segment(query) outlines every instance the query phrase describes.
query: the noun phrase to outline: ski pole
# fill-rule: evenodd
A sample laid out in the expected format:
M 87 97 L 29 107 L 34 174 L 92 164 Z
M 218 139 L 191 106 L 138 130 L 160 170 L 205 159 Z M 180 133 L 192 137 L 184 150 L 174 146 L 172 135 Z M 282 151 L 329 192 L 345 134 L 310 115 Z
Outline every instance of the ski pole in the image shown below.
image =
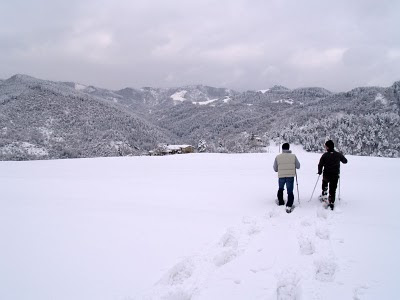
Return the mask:
M 307 201 L 310 202 L 312 198 L 316 187 L 320 177 L 320 173 L 318 177 L 315 185 L 311 196 L 309 200 Z
M 297 171 L 296 174 L 296 182 L 297 188 L 298 198 L 298 202 L 300 206 L 299 194 L 298 181 L 297 175 Z
M 339 202 L 341 200 L 340 193 L 340 175 L 339 178 Z

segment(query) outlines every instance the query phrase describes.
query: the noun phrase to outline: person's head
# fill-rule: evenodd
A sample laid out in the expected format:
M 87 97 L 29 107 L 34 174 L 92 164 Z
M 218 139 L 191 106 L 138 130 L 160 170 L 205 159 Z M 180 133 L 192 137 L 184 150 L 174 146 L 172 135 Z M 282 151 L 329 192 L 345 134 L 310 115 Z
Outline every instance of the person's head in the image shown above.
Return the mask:
M 331 140 L 327 140 L 325 144 L 327 152 L 328 151 L 332 151 L 334 148 L 334 142 Z
M 290 148 L 290 147 L 289 143 L 284 143 L 282 146 L 282 150 L 289 150 Z

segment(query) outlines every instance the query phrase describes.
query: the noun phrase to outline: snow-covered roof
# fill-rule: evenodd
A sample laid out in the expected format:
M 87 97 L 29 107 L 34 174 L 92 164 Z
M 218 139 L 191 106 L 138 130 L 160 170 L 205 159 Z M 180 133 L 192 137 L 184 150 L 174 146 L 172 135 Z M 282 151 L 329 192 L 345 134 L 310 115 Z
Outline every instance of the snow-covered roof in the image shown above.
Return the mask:
M 183 148 L 192 147 L 191 145 L 168 145 L 167 148 L 169 150 L 179 150 Z

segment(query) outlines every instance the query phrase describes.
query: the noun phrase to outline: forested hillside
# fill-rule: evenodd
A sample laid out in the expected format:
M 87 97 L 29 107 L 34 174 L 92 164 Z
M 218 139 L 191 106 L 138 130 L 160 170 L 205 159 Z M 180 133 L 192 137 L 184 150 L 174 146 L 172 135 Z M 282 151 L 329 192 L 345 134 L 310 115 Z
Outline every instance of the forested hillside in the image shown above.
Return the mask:
M 339 150 L 349 154 L 394 157 L 400 157 L 400 81 L 389 87 L 364 87 L 341 93 L 334 93 L 319 87 L 290 89 L 277 85 L 267 90 L 239 92 L 223 88 L 217 88 L 199 85 L 173 88 L 127 88 L 115 91 L 69 82 L 51 82 L 23 75 L 16 75 L 0 82 L 0 159 L 5 160 L 15 160 L 130 155 L 143 155 L 161 143 L 172 144 L 190 144 L 205 152 L 263 152 L 270 141 L 297 143 L 303 145 L 307 151 L 322 151 L 325 139 L 333 139 Z
M 134 154 L 140 154 L 146 149 L 154 147 L 160 142 L 167 142 L 172 139 L 165 131 L 136 116 L 131 112 L 100 98 L 77 91 L 65 85 L 35 80 L 31 78 L 22 76 L 15 76 L 0 84 L 0 153 L 3 160 L 11 159 L 16 160 L 54 158 L 65 158 L 111 156 Z

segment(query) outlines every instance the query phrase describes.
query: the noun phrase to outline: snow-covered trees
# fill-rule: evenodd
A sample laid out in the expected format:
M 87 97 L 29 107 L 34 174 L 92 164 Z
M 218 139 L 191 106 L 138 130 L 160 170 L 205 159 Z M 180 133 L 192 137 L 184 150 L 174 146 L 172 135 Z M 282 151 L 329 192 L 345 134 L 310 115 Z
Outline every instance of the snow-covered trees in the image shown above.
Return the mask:
M 287 127 L 280 133 L 286 141 L 302 144 L 307 151 L 323 151 L 324 142 L 328 139 L 335 140 L 337 148 L 347 154 L 380 156 L 391 157 L 400 157 L 400 145 L 399 141 L 400 133 L 400 118 L 398 114 L 392 113 L 382 113 L 374 115 L 350 115 L 330 117 L 323 120 L 311 119 L 301 126 Z
M 128 88 L 118 91 L 110 91 L 93 87 L 76 88 L 75 83 L 61 83 L 39 80 L 31 77 L 18 75 L 0 83 L 0 159 L 23 159 L 135 155 L 145 153 L 160 143 L 197 145 L 198 152 L 260 152 L 271 139 L 301 144 L 309 151 L 322 151 L 324 142 L 329 138 L 334 140 L 338 148 L 348 154 L 400 157 L 399 139 L 400 81 L 389 88 L 371 87 L 354 89 L 348 92 L 335 94 L 321 88 L 303 88 L 292 90 L 278 86 L 262 92 L 248 91 L 240 93 L 225 89 L 196 86 L 166 89 L 148 88 L 137 90 Z M 172 96 L 185 90 L 183 101 L 173 101 Z M 34 147 L 45 151 L 26 151 Z M 7 151 L 19 147 L 21 151 Z
M 198 142 L 197 151 L 200 152 L 206 152 L 207 148 L 207 142 L 203 139 L 202 139 Z
M 127 154 L 140 154 L 142 148 L 150 150 L 159 142 L 168 141 L 167 135 L 155 126 L 146 121 L 141 119 L 133 113 L 104 100 L 78 92 L 61 84 L 56 84 L 17 77 L 3 82 L 0 86 L 0 159 L 33 159 L 87 157 L 129 155 Z M 44 149 L 44 151 L 37 151 L 37 149 Z

